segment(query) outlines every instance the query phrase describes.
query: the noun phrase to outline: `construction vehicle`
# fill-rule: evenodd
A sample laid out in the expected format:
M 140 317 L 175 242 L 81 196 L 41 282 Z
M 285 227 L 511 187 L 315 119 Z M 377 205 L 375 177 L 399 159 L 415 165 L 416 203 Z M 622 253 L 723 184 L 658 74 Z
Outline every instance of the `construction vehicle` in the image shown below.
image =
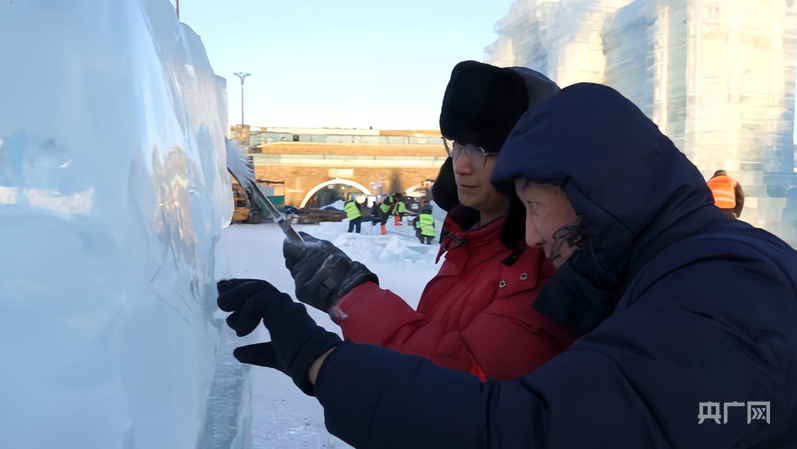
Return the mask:
M 234 202 L 234 210 L 232 219 L 232 223 L 249 223 L 250 215 L 252 212 L 251 202 L 247 194 L 242 186 L 237 181 L 233 180 L 232 186 L 232 190 Z
M 237 223 L 258 224 L 271 217 L 264 216 L 258 208 L 253 206 L 253 199 L 237 181 L 233 179 L 232 186 L 232 190 L 234 202 L 234 210 L 232 223 Z M 284 210 L 285 204 L 284 194 L 280 195 L 274 195 L 275 191 L 275 183 L 278 186 L 285 183 L 271 181 L 257 180 L 258 184 L 271 202 L 276 206 L 278 210 Z

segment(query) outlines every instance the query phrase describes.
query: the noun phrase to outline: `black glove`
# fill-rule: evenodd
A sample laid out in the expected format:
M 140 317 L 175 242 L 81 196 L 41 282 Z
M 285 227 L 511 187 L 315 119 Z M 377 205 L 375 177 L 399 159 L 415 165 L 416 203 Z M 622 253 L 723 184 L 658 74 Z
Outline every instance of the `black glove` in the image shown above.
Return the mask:
M 320 327 L 309 317 L 304 306 L 293 301 L 288 295 L 281 292 L 267 282 L 261 280 L 241 279 L 218 282 L 219 297 L 218 304 L 223 311 L 233 312 L 226 321 L 239 337 L 247 335 L 256 329 L 261 320 L 271 335 L 272 341 L 235 348 L 234 355 L 240 362 L 278 369 L 292 378 L 295 384 L 307 395 L 314 395 L 314 386 L 310 383 L 308 375 L 311 367 L 315 361 L 329 350 L 342 344 L 339 336 Z
M 296 296 L 298 300 L 315 308 L 330 314 L 335 321 L 338 317 L 330 311 L 337 306 L 342 298 L 355 287 L 365 282 L 374 282 L 378 284 L 377 276 L 360 263 L 353 261 L 344 253 L 328 241 L 317 239 L 305 233 L 300 233 L 304 239 L 304 243 L 286 239 L 283 246 L 283 251 L 287 267 L 296 283 Z

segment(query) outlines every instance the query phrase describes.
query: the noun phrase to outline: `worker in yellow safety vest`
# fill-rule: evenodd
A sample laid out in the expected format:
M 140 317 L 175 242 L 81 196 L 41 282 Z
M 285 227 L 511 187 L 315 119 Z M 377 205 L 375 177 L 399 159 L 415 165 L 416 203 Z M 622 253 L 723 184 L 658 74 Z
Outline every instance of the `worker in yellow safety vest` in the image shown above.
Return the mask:
M 352 233 L 356 227 L 357 234 L 361 233 L 362 214 L 359 205 L 354 198 L 350 198 L 350 200 L 344 204 L 344 211 L 346 212 L 348 221 L 349 221 L 348 233 Z
M 403 201 L 403 195 L 400 193 L 395 193 L 388 196 L 380 205 L 381 231 L 382 236 L 387 234 L 386 225 L 388 219 L 390 215 L 393 215 L 395 220 L 395 226 L 402 226 L 401 221 L 401 216 L 407 213 L 406 206 Z
M 425 206 L 417 217 L 413 220 L 413 224 L 416 230 L 416 235 L 420 242 L 430 246 L 435 236 L 435 230 L 434 219 L 432 215 L 432 210 L 430 206 Z
M 728 218 L 739 219 L 744 205 L 744 193 L 740 184 L 734 179 L 727 175 L 726 170 L 717 170 L 714 175 L 707 183 L 714 197 L 715 205 L 722 211 L 724 216 Z

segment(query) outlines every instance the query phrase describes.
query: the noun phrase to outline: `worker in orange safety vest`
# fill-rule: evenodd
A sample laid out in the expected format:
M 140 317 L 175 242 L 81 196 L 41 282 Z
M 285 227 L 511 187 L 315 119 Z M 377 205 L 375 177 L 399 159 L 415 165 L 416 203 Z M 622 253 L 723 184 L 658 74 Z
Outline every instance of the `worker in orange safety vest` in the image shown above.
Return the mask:
M 739 182 L 727 175 L 726 170 L 717 170 L 713 176 L 707 183 L 714 197 L 715 204 L 723 213 L 728 218 L 739 219 L 744 205 L 744 192 Z

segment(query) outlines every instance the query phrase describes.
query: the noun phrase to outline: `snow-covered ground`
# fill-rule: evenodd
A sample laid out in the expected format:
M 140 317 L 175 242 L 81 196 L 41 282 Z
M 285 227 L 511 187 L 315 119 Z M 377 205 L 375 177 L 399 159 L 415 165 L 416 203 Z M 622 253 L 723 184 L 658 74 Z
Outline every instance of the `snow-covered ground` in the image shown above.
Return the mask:
M 419 243 L 408 225 L 398 228 L 388 225 L 390 233 L 385 236 L 378 235 L 378 226 L 373 229 L 369 223 L 363 223 L 363 234 L 346 234 L 347 222 L 338 223 L 323 223 L 317 226 L 297 226 L 297 230 L 306 232 L 318 238 L 329 240 L 355 260 L 360 261 L 379 276 L 381 286 L 395 292 L 415 307 L 427 282 L 437 273 L 438 267 L 433 263 L 440 245 L 423 246 Z M 278 371 L 251 366 L 251 408 L 252 444 L 254 448 L 345 448 L 349 446 L 327 433 L 324 425 L 323 410 L 314 398 L 306 396 L 295 387 L 290 379 Z M 217 279 L 252 278 L 267 280 L 281 290 L 294 296 L 294 283 L 284 264 L 282 253 L 283 235 L 274 224 L 258 225 L 234 225 L 224 230 L 217 248 Z M 323 327 L 340 334 L 340 328 L 324 313 L 308 307 L 311 316 Z M 260 335 L 243 339 L 235 344 L 245 344 L 267 338 L 267 331 L 261 330 Z

